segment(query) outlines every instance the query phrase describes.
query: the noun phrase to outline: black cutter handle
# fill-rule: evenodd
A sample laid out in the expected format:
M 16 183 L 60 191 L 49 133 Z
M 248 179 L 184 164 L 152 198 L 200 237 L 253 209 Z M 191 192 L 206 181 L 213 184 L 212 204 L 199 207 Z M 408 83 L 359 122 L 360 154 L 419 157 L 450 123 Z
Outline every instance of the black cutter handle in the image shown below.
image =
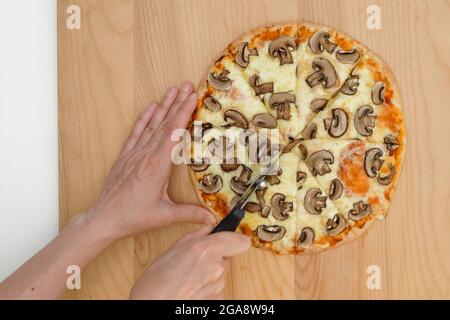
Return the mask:
M 219 232 L 225 231 L 229 231 L 234 232 L 237 228 L 243 217 L 244 217 L 245 211 L 243 208 L 238 207 L 238 208 L 233 209 L 221 222 L 212 230 L 210 234 L 213 234 Z

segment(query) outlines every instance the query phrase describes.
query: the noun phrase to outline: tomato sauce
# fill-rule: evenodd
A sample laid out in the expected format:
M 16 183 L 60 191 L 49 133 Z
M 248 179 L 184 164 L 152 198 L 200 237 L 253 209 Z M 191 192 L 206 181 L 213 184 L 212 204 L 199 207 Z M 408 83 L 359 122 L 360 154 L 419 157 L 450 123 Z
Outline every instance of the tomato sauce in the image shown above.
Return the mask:
M 364 169 L 364 161 L 365 153 L 364 144 L 360 141 L 352 143 L 343 150 L 339 162 L 340 163 L 338 173 L 339 178 L 343 182 L 346 187 L 346 192 L 351 192 L 357 194 L 363 195 L 367 193 L 369 189 L 369 181 Z

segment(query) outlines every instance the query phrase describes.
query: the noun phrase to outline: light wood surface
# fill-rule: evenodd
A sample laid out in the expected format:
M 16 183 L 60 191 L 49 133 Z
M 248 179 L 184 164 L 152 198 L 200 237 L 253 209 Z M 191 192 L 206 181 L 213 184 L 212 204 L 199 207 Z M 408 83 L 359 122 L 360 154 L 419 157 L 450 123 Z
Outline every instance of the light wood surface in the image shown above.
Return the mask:
M 408 132 L 404 167 L 388 218 L 372 227 L 367 234 L 345 246 L 323 253 L 301 256 L 275 256 L 269 252 L 255 249 L 232 260 L 226 292 L 227 298 L 319 299 L 450 298 L 450 149 L 447 145 L 450 119 L 450 97 L 449 50 L 450 10 L 448 1 L 431 0 L 375 1 L 382 11 L 382 30 L 369 30 L 366 26 L 367 8 L 373 1 L 347 0 L 336 1 L 314 0 L 307 1 L 297 0 L 113 0 L 59 0 L 58 5 L 58 32 L 60 159 L 60 208 L 61 228 L 75 214 L 88 208 L 94 201 L 122 143 L 140 111 L 151 102 L 160 98 L 167 87 L 189 79 L 197 84 L 216 57 L 228 43 L 247 30 L 263 25 L 286 21 L 304 20 L 335 27 L 365 44 L 382 58 L 390 67 L 399 84 Z M 179 225 L 170 228 L 119 241 L 97 258 L 82 274 L 82 290 L 69 291 L 66 298 L 126 298 L 133 283 L 148 263 L 193 226 Z M 170 193 L 176 201 L 197 203 L 185 166 L 176 167 L 171 180 Z M 66 30 L 66 7 L 75 3 L 81 7 L 82 19 L 81 30 Z M 381 272 L 381 290 L 367 289 L 367 267 L 378 265 Z

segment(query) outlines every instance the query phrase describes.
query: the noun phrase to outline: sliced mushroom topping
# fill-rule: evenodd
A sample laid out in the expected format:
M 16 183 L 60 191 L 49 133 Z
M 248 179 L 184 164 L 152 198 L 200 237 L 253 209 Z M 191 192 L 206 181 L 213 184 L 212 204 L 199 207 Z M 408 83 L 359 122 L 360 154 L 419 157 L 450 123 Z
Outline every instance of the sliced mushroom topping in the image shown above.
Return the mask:
M 369 105 L 364 105 L 359 108 L 355 114 L 354 120 L 355 128 L 359 134 L 365 137 L 372 135 L 376 120 L 377 116 L 373 114 L 373 108 Z
M 213 112 L 218 112 L 221 108 L 221 104 L 214 98 L 210 96 L 209 96 L 204 99 L 204 104 L 208 110 L 212 111 Z
M 237 195 L 238 196 L 234 196 L 231 200 L 229 204 L 229 207 L 232 208 L 235 206 L 240 199 L 241 197 Z
M 298 245 L 301 247 L 307 247 L 311 246 L 314 242 L 315 238 L 315 234 L 314 230 L 310 227 L 304 227 L 301 232 L 298 242 Z
M 271 210 L 270 206 L 265 205 L 265 207 L 264 205 L 260 213 L 261 217 L 265 217 L 265 218 L 269 216 Z
M 212 194 L 217 192 L 222 189 L 223 184 L 222 179 L 219 175 L 207 174 L 200 180 L 199 185 L 200 189 L 204 192 L 208 194 Z
M 267 187 L 263 187 L 261 188 L 260 188 L 255 191 L 258 201 L 261 205 L 265 205 L 265 200 L 264 196 L 266 191 L 267 191 Z
M 224 69 L 221 73 L 217 74 L 213 72 L 210 73 L 208 77 L 208 81 L 211 86 L 218 90 L 224 91 L 228 91 L 230 88 L 231 90 L 232 82 L 228 77 L 229 72 L 230 73 L 228 70 Z
M 257 227 L 256 234 L 260 240 L 270 242 L 276 241 L 282 239 L 286 233 L 286 229 L 282 226 L 277 225 L 269 226 L 263 225 L 261 225 Z
M 258 204 L 260 203 L 251 202 L 247 202 L 244 207 L 245 210 L 251 213 L 253 213 L 260 212 L 262 209 L 262 205 Z
M 384 139 L 384 143 L 386 146 L 387 150 L 391 151 L 395 151 L 399 146 L 399 142 L 398 140 L 395 136 L 391 135 L 387 135 Z
M 306 128 L 303 130 L 302 135 L 304 139 L 313 139 L 316 137 L 317 131 L 317 125 L 314 123 L 309 123 Z
M 201 172 L 206 170 L 209 166 L 209 164 L 204 162 L 202 159 L 202 162 L 199 163 L 193 162 L 189 165 L 192 170 L 196 172 Z
M 250 179 L 252 174 L 252 170 L 244 165 L 242 165 L 242 170 L 239 177 L 233 177 L 230 182 L 230 187 L 232 191 L 239 195 L 242 195 L 248 187 Z
M 338 108 L 336 108 L 332 110 L 332 118 L 330 118 L 324 119 L 324 124 L 325 128 L 328 132 L 331 137 L 339 137 L 343 135 L 346 131 L 348 127 L 348 116 L 346 112 L 342 109 Z
M 357 93 L 357 89 L 359 85 L 359 76 L 357 75 L 352 75 L 347 78 L 342 87 L 340 90 L 343 94 L 350 95 L 354 95 Z
M 249 78 L 249 84 L 254 90 L 256 96 L 268 93 L 273 93 L 273 82 L 261 83 L 260 84 L 261 80 L 259 76 L 260 75 L 255 74 Z
M 239 166 L 237 158 L 233 158 L 232 161 L 228 161 L 228 158 L 226 162 L 221 164 L 221 169 L 225 172 L 229 172 L 237 170 Z
M 334 236 L 340 234 L 346 227 L 346 222 L 344 218 L 341 214 L 336 214 L 332 219 L 328 219 L 326 226 L 326 231 L 329 236 Z
M 336 200 L 340 198 L 342 194 L 343 190 L 343 185 L 341 181 L 338 179 L 336 178 L 332 180 L 329 189 L 329 196 L 331 200 Z
M 338 80 L 338 76 L 333 66 L 327 59 L 321 58 L 317 58 L 312 62 L 312 66 L 315 71 L 306 78 L 306 82 L 311 88 L 321 83 L 323 88 L 330 88 L 334 86 Z
M 273 217 L 278 220 L 282 221 L 287 219 L 289 216 L 288 212 L 291 212 L 293 209 L 293 203 L 291 202 L 285 202 L 285 195 L 284 195 L 280 193 L 277 193 L 272 196 L 270 204 L 272 209 L 271 212 Z
M 366 173 L 370 178 L 372 178 L 376 177 L 377 173 L 381 167 L 384 161 L 380 159 L 379 159 L 383 154 L 382 150 L 378 148 L 372 148 L 365 152 L 364 166 Z
M 377 182 L 381 184 L 382 185 L 389 185 L 392 181 L 393 178 L 395 174 L 395 168 L 393 164 L 391 163 L 389 163 L 388 168 L 389 166 L 389 170 L 390 170 L 388 175 L 384 176 L 383 177 L 379 175 L 377 178 Z
M 204 132 L 212 128 L 212 124 L 207 122 L 203 122 L 200 128 L 196 125 L 192 126 L 190 130 L 191 136 L 193 139 L 193 140 L 198 142 L 202 139 Z
M 311 213 L 312 214 L 319 214 L 321 213 L 323 208 L 326 208 L 326 202 L 327 196 L 322 196 L 321 198 L 322 191 L 318 188 L 310 188 L 306 193 L 304 200 L 304 206 L 307 212 Z
M 290 116 L 290 103 L 295 103 L 295 95 L 288 92 L 280 92 L 272 94 L 269 100 L 269 104 L 270 108 L 278 110 L 277 111 L 277 119 L 289 120 Z
M 256 48 L 252 49 L 249 49 L 248 44 L 248 42 L 242 42 L 238 47 L 238 49 L 235 57 L 235 61 L 240 67 L 245 68 L 248 66 L 249 62 L 249 57 L 252 56 L 257 56 L 258 54 L 257 50 Z
M 275 185 L 280 184 L 281 181 L 280 180 L 277 176 L 273 175 L 270 175 L 266 176 L 266 181 L 271 185 Z
M 328 100 L 323 98 L 316 98 L 315 100 L 314 98 L 310 104 L 310 107 L 313 112 L 316 113 L 324 109 L 325 107 L 328 102 Z
M 300 153 L 302 160 L 306 160 L 308 156 L 308 151 L 305 145 L 301 144 L 299 146 Z
M 349 218 L 356 221 L 366 217 L 371 214 L 372 210 L 371 205 L 367 204 L 362 201 L 357 202 L 353 204 L 353 209 L 350 210 L 348 214 Z
M 227 124 L 227 127 L 232 126 L 241 127 L 239 128 L 247 129 L 249 124 L 247 120 L 243 114 L 238 111 L 233 109 L 230 109 L 224 112 L 224 120 L 227 121 L 231 120 L 231 123 Z
M 296 175 L 296 179 L 298 191 L 299 190 L 303 187 L 303 185 L 307 178 L 307 174 L 306 173 L 302 171 L 298 171 Z
M 329 54 L 333 53 L 337 45 L 333 43 L 329 40 L 330 36 L 327 32 L 323 31 L 318 31 L 313 34 L 309 41 L 309 47 L 313 53 L 317 54 L 321 53 L 325 49 Z
M 342 50 L 338 50 L 336 53 L 336 59 L 340 62 L 344 64 L 354 64 L 358 61 L 360 57 L 360 53 L 359 50 L 353 49 L 348 51 Z
M 276 120 L 271 114 L 267 113 L 261 113 L 257 114 L 253 117 L 252 122 L 255 126 L 259 127 L 272 129 L 276 128 L 277 124 Z
M 377 82 L 372 88 L 372 100 L 374 104 L 379 105 L 383 103 L 384 103 L 386 86 L 384 82 Z
M 294 147 L 302 141 L 305 139 L 301 138 L 293 139 L 291 138 L 290 142 L 284 147 L 282 151 L 283 153 L 287 153 L 291 151 Z
M 320 150 L 310 155 L 306 162 L 307 165 L 311 171 L 314 176 L 320 175 L 324 175 L 330 172 L 331 172 L 331 167 L 330 169 L 329 165 L 334 163 L 334 157 L 332 153 L 326 150 Z
M 212 155 L 217 157 L 221 160 L 227 160 L 227 162 L 231 162 L 231 156 L 233 155 L 234 151 L 234 144 L 228 139 L 224 136 L 222 136 L 218 138 L 220 139 L 213 138 L 208 144 L 208 150 Z
M 268 50 L 270 56 L 274 58 L 278 58 L 280 62 L 280 65 L 289 64 L 293 63 L 291 52 L 296 49 L 296 43 L 294 38 L 286 36 L 273 40 L 270 44 Z

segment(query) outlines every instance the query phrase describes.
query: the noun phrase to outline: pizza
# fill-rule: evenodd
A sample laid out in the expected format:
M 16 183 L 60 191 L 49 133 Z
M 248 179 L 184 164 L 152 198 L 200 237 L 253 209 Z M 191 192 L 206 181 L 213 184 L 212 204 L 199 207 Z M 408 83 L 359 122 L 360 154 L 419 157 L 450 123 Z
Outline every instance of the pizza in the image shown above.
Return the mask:
M 188 128 L 191 132 L 187 158 L 190 176 L 201 203 L 215 215 L 218 221 L 224 218 L 251 182 L 274 156 L 279 155 L 277 165 L 267 177 L 265 181 L 251 196 L 245 206 L 246 213 L 237 230 L 250 236 L 254 246 L 275 252 L 296 254 L 322 251 L 348 242 L 364 233 L 373 222 L 382 219 L 387 215 L 401 170 L 405 146 L 405 130 L 398 89 L 389 68 L 371 51 L 355 40 L 340 32 L 327 27 L 306 23 L 286 23 L 262 27 L 247 33 L 228 45 L 208 71 L 198 90 L 199 101 Z

